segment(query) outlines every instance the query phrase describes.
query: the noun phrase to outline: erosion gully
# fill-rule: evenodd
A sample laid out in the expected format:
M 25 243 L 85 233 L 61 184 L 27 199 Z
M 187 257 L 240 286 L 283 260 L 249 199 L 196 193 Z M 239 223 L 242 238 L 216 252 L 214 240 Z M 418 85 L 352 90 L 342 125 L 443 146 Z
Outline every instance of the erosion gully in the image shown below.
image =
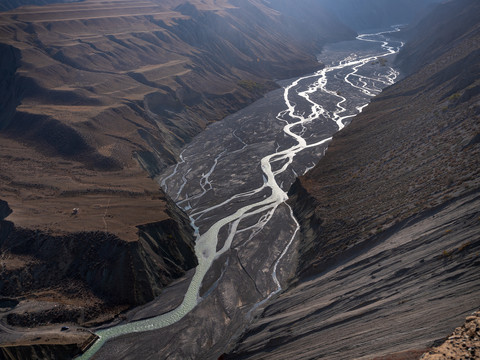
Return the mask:
M 181 161 L 161 175 L 159 182 L 164 189 L 189 216 L 196 235 L 196 254 L 200 265 L 177 286 L 175 296 L 184 300 L 166 308 L 145 307 L 140 320 L 130 321 L 95 331 L 100 339 L 79 359 L 100 358 L 128 359 L 133 358 L 215 358 L 252 318 L 257 308 L 279 292 L 290 274 L 294 260 L 294 248 L 298 225 L 286 202 L 288 189 L 296 178 L 314 166 L 325 152 L 333 134 L 341 129 L 368 104 L 369 100 L 385 87 L 394 83 L 399 73 L 389 65 L 393 57 L 404 43 L 388 37 L 396 29 L 359 35 L 356 40 L 327 46 L 318 58 L 325 66 L 317 72 L 299 78 L 279 82 L 282 88 L 272 92 L 245 109 L 211 126 L 193 140 L 183 151 L 180 157 Z M 161 295 L 156 304 L 162 301 Z

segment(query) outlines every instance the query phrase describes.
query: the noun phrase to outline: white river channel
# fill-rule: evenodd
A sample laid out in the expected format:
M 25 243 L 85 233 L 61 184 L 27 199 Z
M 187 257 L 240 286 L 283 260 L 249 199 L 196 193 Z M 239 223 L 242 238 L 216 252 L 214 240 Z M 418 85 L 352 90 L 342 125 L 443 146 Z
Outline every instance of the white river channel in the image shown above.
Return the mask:
M 299 153 L 315 148 L 326 147 L 334 132 L 340 130 L 368 104 L 369 100 L 385 87 L 394 83 L 399 73 L 391 67 L 385 59 L 389 59 L 404 45 L 399 41 L 387 37 L 398 29 L 370 34 L 359 35 L 356 42 L 363 50 L 337 51 L 338 58 L 331 58 L 324 68 L 312 74 L 298 78 L 283 86 L 283 108 L 276 116 L 276 121 L 283 126 L 278 127 L 286 140 L 282 143 L 276 142 L 274 151 L 262 157 L 260 163 L 250 168 L 260 170 L 261 174 L 249 174 L 259 177 L 262 181 L 253 184 L 257 187 L 240 191 L 232 187 L 230 195 L 217 198 L 218 203 L 212 204 L 211 198 L 208 207 L 200 201 L 219 185 L 211 179 L 221 162 L 234 152 L 239 153 L 250 145 L 236 129 L 230 134 L 239 147 L 232 151 L 223 150 L 210 156 L 211 162 L 201 174 L 195 175 L 187 161 L 182 153 L 180 162 L 169 170 L 160 182 L 165 191 L 187 212 L 196 231 L 196 254 L 199 262 L 182 303 L 175 309 L 159 316 L 102 329 L 97 332 L 99 339 L 80 359 L 89 359 L 108 341 L 121 335 L 149 331 L 166 327 L 181 320 L 209 295 L 210 291 L 200 295 L 203 280 L 214 262 L 230 250 L 235 236 L 241 232 L 252 231 L 251 239 L 269 222 L 279 206 L 285 203 L 288 189 L 296 174 L 292 167 Z M 272 291 L 259 302 L 253 304 L 249 313 L 281 290 L 281 282 L 277 277 L 277 266 L 290 248 L 298 229 L 298 225 L 276 260 L 270 274 L 273 284 Z M 309 127 L 317 121 L 325 122 L 333 131 L 319 139 Z M 313 166 L 324 152 L 308 158 L 308 163 L 295 167 L 303 173 Z M 199 221 L 213 213 L 217 214 L 202 226 Z M 242 228 L 239 224 L 250 218 L 250 223 Z M 368 66 L 372 69 L 365 74 L 361 69 Z M 355 94 L 355 101 L 349 98 L 350 93 Z M 241 200 L 242 206 L 232 206 Z M 330 99 L 327 104 L 321 100 L 326 98 Z M 296 222 L 290 209 L 290 217 Z M 244 161 L 253 161 L 249 157 Z M 195 161 L 192 155 L 189 160 Z

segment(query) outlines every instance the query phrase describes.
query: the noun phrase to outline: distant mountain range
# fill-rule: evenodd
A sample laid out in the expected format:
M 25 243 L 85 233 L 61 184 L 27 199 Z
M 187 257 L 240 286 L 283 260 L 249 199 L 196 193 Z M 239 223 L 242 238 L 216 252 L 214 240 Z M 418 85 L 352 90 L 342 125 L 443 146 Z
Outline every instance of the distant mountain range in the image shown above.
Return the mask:
M 346 25 L 358 31 L 379 28 L 387 27 L 393 24 L 408 24 L 425 14 L 427 10 L 432 5 L 442 0 L 401 0 L 397 1 L 387 0 L 318 0 L 319 3 L 337 16 Z

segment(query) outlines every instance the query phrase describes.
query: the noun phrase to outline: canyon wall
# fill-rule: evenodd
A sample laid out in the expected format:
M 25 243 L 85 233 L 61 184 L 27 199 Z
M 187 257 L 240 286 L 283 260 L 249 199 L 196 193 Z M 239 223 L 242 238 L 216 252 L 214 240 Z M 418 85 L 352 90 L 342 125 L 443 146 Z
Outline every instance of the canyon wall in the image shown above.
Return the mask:
M 20 64 L 20 51 L 12 46 L 0 44 L 0 95 L 2 99 L 2 103 L 0 105 L 0 130 L 5 129 L 10 123 L 15 114 L 16 108 L 20 103 L 21 95 L 20 90 L 18 85 L 16 72 Z
M 0 276 L 0 290 L 3 296 L 14 298 L 25 296 L 53 287 L 63 288 L 66 294 L 73 283 L 79 282 L 83 284 L 110 305 L 139 305 L 151 300 L 160 293 L 162 288 L 174 279 L 184 275 L 186 271 L 197 265 L 194 249 L 194 238 L 185 215 L 170 205 L 170 219 L 138 226 L 139 230 L 138 241 L 127 242 L 108 232 L 79 232 L 57 235 L 42 231 L 19 228 L 4 219 L 0 224 L 0 249 L 10 257 L 20 256 L 29 257 L 29 265 L 22 267 L 9 266 L 7 261 Z
M 355 33 L 318 5 L 312 9 L 295 6 L 292 1 L 284 1 L 279 11 L 260 1 L 244 2 L 230 1 L 220 5 L 215 2 L 176 1 L 162 2 L 149 1 L 137 2 L 88 0 L 80 3 L 54 4 L 43 7 L 24 7 L 0 14 L 0 27 L 4 37 L 1 42 L 10 49 L 4 57 L 15 53 L 18 70 L 15 75 L 15 92 L 10 91 L 0 126 L 8 137 L 30 142 L 38 151 L 83 161 L 88 167 L 114 169 L 132 165 L 132 154 L 152 173 L 159 173 L 165 166 L 175 162 L 180 148 L 212 121 L 217 121 L 245 106 L 276 86 L 272 80 L 301 74 L 320 68 L 315 55 L 326 42 L 353 38 Z M 57 140 L 63 137 L 69 138 L 70 147 Z M 5 69 L 11 76 L 17 69 Z M 59 135 L 52 139 L 47 136 L 53 133 Z M 5 63 L 15 63 L 5 58 Z M 306 25 L 315 21 L 316 26 Z
M 302 246 L 299 273 L 311 273 L 327 258 L 379 234 L 412 216 L 436 207 L 449 199 L 476 190 L 478 165 L 476 138 L 478 133 L 478 51 L 479 23 L 471 20 L 479 11 L 479 5 L 475 0 L 452 2 L 458 5 L 452 9 L 452 4 L 441 4 L 436 14 L 446 6 L 445 19 L 435 18 L 446 29 L 464 28 L 452 39 L 443 43 L 443 32 L 438 32 L 434 26 L 426 33 L 423 24 L 417 28 L 418 38 L 445 44 L 435 51 L 437 55 L 425 65 L 425 56 L 432 56 L 431 47 L 420 45 L 412 56 L 412 44 L 399 53 L 399 62 L 412 57 L 417 63 L 412 67 L 421 69 L 391 87 L 374 99 L 365 112 L 359 115 L 347 129 L 335 135 L 326 157 L 321 160 L 317 167 L 296 182 L 291 190 L 292 204 L 298 211 L 300 220 L 314 226 L 304 227 L 309 234 L 316 228 L 316 234 Z
M 287 289 L 264 306 L 252 323 L 232 345 L 224 359 L 304 359 L 397 358 L 414 359 L 447 335 L 470 313 L 479 308 L 480 280 L 477 269 L 479 263 L 480 205 L 480 99 L 478 74 L 480 34 L 478 2 L 460 0 L 439 5 L 434 14 L 444 14 L 424 21 L 436 21 L 445 31 L 419 23 L 411 33 L 414 38 L 437 44 L 435 52 L 421 40 L 420 47 L 407 46 L 398 60 L 417 54 L 407 68 L 418 70 L 384 91 L 347 127 L 335 135 L 325 155 L 314 169 L 299 178 L 291 188 L 289 201 L 300 224 L 297 270 Z M 465 29 L 460 32 L 453 31 L 448 41 L 443 38 L 448 29 Z

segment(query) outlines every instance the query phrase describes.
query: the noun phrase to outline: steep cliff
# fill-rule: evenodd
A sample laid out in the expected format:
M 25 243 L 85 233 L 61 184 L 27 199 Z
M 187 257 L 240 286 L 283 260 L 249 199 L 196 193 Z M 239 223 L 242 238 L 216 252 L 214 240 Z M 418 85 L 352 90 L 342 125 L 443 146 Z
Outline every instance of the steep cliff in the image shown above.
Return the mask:
M 29 257 L 29 266 L 17 267 L 4 264 L 4 269 L 0 275 L 0 290 L 3 296 L 16 297 L 28 297 L 44 289 L 58 287 L 60 293 L 64 292 L 64 297 L 68 297 L 68 291 L 75 288 L 74 283 L 81 289 L 87 288 L 109 305 L 139 305 L 151 300 L 160 293 L 162 288 L 174 279 L 184 275 L 185 271 L 197 265 L 194 249 L 194 239 L 186 216 L 171 205 L 167 212 L 172 218 L 157 222 L 138 226 L 139 231 L 138 240 L 127 242 L 108 232 L 78 232 L 56 235 L 43 231 L 18 228 L 4 220 L 0 225 L 2 236 L 0 240 L 0 249 L 11 258 L 18 256 Z
M 12 213 L 12 211 L 8 205 L 8 203 L 2 200 L 0 200 L 0 221 L 3 221 L 6 217 Z
M 10 123 L 15 114 L 16 108 L 20 103 L 21 97 L 21 89 L 19 88 L 18 79 L 16 72 L 20 64 L 20 51 L 12 46 L 6 45 L 0 43 L 0 95 L 2 99 L 2 103 L 0 105 L 0 130 L 6 129 Z
M 439 18 L 447 30 L 453 28 L 450 41 L 443 42 L 444 32 L 438 32 L 434 26 L 427 33 L 423 25 L 418 27 L 419 37 L 444 45 L 436 50 L 436 56 L 424 66 L 423 56 L 415 56 L 418 71 L 385 91 L 373 101 L 366 111 L 357 118 L 348 129 L 338 134 L 329 149 L 328 154 L 309 174 L 297 181 L 291 192 L 304 199 L 307 193 L 314 200 L 306 202 L 312 205 L 311 211 L 299 218 L 321 225 L 315 227 L 319 232 L 306 244 L 302 251 L 305 263 L 299 267 L 300 272 L 314 272 L 312 265 L 324 263 L 324 259 L 389 228 L 412 215 L 437 206 L 447 199 L 472 190 L 477 186 L 475 181 L 478 168 L 478 148 L 475 141 L 478 133 L 478 81 L 479 77 L 478 46 L 480 23 L 471 20 L 473 14 L 479 14 L 478 2 L 470 0 L 453 2 L 458 6 L 449 6 L 448 16 L 442 11 L 449 21 Z M 432 56 L 431 48 L 421 45 L 415 53 Z M 411 51 L 409 46 L 401 55 L 400 59 L 405 59 Z M 454 31 L 459 25 L 464 31 L 459 32 Z M 301 200 L 299 206 L 300 212 L 304 206 Z M 441 10 L 449 3 L 438 6 Z M 354 203 L 356 212 L 350 211 Z M 313 239 L 326 239 L 320 243 Z M 434 149 L 444 149 L 437 153 Z

